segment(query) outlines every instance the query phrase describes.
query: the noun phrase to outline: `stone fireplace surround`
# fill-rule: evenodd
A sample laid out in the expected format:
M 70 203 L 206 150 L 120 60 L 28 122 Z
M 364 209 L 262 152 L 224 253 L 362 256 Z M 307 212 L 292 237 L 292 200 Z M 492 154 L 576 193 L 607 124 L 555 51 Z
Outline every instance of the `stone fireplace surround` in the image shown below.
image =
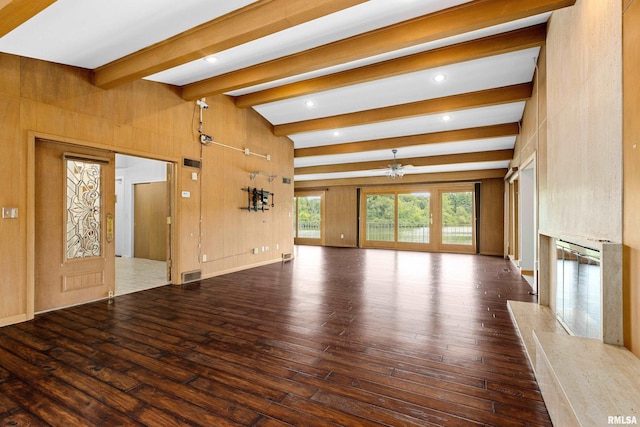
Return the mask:
M 613 417 L 640 422 L 640 360 L 623 346 L 622 251 L 622 244 L 571 236 L 564 236 L 541 232 L 539 236 L 539 255 L 540 263 L 538 274 L 539 303 L 508 302 L 509 309 L 537 378 L 546 405 L 555 426 L 598 426 L 609 425 Z M 552 309 L 555 305 L 557 266 L 556 243 L 558 239 L 600 251 L 601 259 L 601 339 L 590 339 L 569 335 L 561 325 Z

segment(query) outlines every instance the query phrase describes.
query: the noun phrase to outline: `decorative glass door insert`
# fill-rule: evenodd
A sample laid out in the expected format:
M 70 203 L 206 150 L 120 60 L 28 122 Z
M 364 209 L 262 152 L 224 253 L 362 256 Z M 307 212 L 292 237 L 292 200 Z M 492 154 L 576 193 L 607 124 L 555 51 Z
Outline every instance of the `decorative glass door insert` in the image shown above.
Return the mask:
M 66 256 L 67 260 L 101 256 L 101 164 L 77 160 L 66 159 L 66 201 L 67 211 L 66 234 Z

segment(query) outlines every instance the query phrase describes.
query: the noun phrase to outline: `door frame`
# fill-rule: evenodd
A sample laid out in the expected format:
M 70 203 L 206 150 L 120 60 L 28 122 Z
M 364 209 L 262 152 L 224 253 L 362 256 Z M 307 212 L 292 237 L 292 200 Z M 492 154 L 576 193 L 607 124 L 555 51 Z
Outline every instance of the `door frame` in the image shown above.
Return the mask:
M 326 221 L 325 212 L 325 206 L 326 190 L 300 190 L 298 191 L 294 191 L 294 221 L 296 228 L 294 231 L 294 244 L 323 246 L 325 243 L 325 225 Z M 298 229 L 297 231 L 298 223 L 298 197 L 307 197 L 310 196 L 320 196 L 320 214 L 321 218 L 320 223 L 320 239 L 306 238 L 301 238 L 297 237 Z
M 116 153 L 148 158 L 169 163 L 173 171 L 171 183 L 171 225 L 169 234 L 172 244 L 170 248 L 171 262 L 169 268 L 173 284 L 177 276 L 176 272 L 179 264 L 177 243 L 178 229 L 178 223 L 176 219 L 177 209 L 175 201 L 177 201 L 177 169 L 180 159 L 160 156 L 154 156 L 150 153 L 143 153 L 133 150 L 119 149 L 102 144 L 35 131 L 28 131 L 26 147 L 27 155 L 27 166 L 26 181 L 27 197 L 26 204 L 27 208 L 26 217 L 26 276 L 25 315 L 17 317 L 14 320 L 32 320 L 35 316 L 35 199 L 36 195 L 35 182 L 35 166 L 36 140 L 44 140 L 83 147 L 112 151 Z

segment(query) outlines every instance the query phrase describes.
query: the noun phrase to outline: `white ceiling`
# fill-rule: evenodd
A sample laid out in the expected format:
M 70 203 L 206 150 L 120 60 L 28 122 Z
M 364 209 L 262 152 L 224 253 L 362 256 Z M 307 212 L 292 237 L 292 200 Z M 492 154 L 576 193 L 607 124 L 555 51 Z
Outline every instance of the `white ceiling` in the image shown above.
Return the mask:
M 0 39 L 0 51 L 90 69 L 95 69 L 127 55 L 256 2 L 252 0 L 215 1 L 209 0 L 57 0 L 55 3 Z M 530 82 L 533 78 L 539 47 L 532 47 L 517 51 L 347 86 L 255 106 L 255 110 L 274 125 L 278 125 L 443 97 Z M 398 23 L 468 3 L 472 0 L 371 0 L 300 25 L 218 52 L 214 65 L 200 59 L 145 77 L 150 80 L 180 86 L 210 78 Z M 522 119 L 524 101 L 448 112 L 452 119 L 443 122 L 441 113 L 289 135 L 296 149 L 314 147 L 518 122 Z M 455 35 L 341 64 L 330 63 L 315 70 L 256 85 L 249 82 L 243 87 L 226 93 L 231 96 L 239 96 L 274 87 L 448 46 L 546 22 L 551 13 L 544 13 Z M 397 147 L 399 159 L 459 153 L 513 149 L 515 136 Z M 392 159 L 391 149 L 345 154 L 296 157 L 294 166 L 301 167 Z M 412 174 L 507 168 L 509 161 L 484 162 L 407 168 L 405 173 Z M 295 176 L 296 181 L 385 175 L 383 170 L 376 170 Z M 440 72 L 447 78 L 438 84 L 432 78 Z M 313 101 L 313 108 L 306 107 L 306 101 Z
M 93 69 L 235 10 L 258 0 L 215 1 L 207 0 L 111 0 L 107 1 L 89 0 L 58 0 L 46 9 L 7 35 L 0 39 L 0 51 L 64 64 Z
M 447 122 L 443 121 L 441 114 L 414 117 L 337 129 L 338 135 L 334 135 L 334 130 L 328 131 L 319 131 L 290 135 L 296 148 L 304 148 L 334 144 L 352 142 L 372 140 L 437 132 L 516 122 L 521 119 L 525 103 L 520 101 L 515 103 L 457 111 L 451 114 L 452 119 Z M 406 157 L 399 152 L 399 157 Z

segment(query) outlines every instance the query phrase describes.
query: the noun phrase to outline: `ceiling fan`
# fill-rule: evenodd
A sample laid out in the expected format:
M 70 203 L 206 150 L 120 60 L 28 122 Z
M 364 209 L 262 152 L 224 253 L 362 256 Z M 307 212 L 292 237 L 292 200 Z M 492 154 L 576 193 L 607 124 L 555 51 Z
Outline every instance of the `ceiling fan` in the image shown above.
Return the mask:
M 414 167 L 411 165 L 406 165 L 404 166 L 397 162 L 396 155 L 398 149 L 392 149 L 393 155 L 393 162 L 388 165 L 388 169 L 385 171 L 385 175 L 393 179 L 398 178 L 402 178 L 405 173 L 405 168 Z

